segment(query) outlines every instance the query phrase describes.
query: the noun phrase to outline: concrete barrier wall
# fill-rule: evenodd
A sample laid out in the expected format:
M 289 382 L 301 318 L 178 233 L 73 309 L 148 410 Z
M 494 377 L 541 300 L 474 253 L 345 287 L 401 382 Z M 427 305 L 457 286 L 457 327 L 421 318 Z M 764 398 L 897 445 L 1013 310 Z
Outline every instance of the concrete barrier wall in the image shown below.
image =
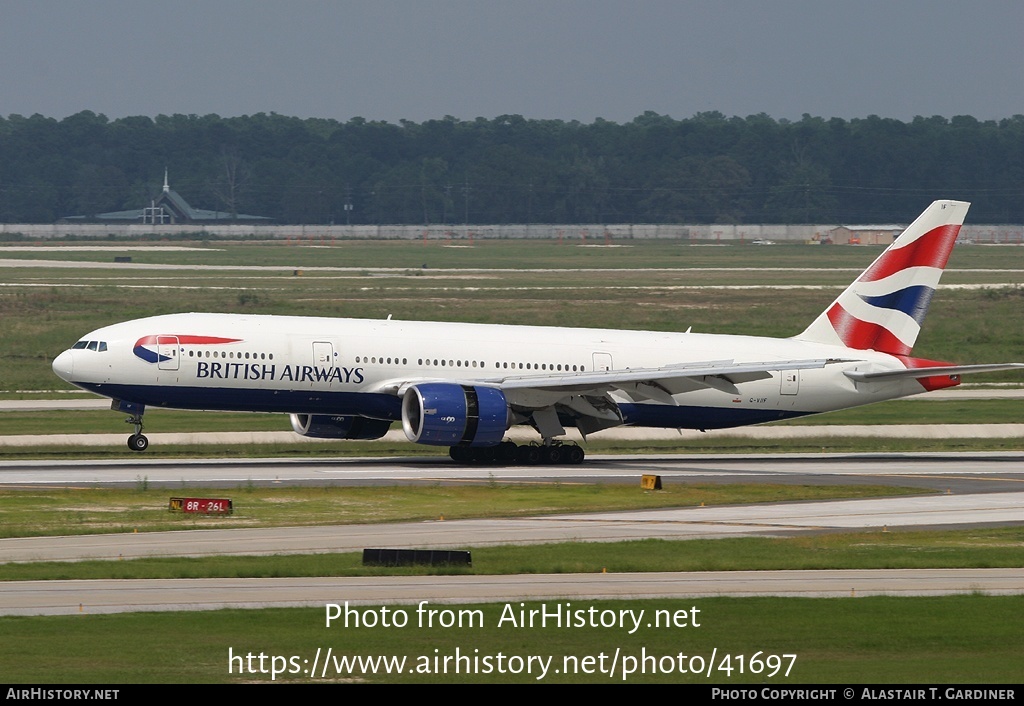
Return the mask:
M 607 240 L 638 239 L 672 239 L 708 242 L 749 242 L 756 239 L 779 241 L 808 241 L 827 234 L 837 226 L 833 224 L 807 225 L 666 225 L 644 224 L 584 225 L 474 225 L 470 226 L 340 225 L 213 225 L 201 226 L 179 225 L 38 224 L 0 224 L 0 235 L 9 239 L 20 236 L 28 240 L 43 240 L 69 237 L 82 238 L 136 237 L 177 238 L 182 237 L 243 239 L 247 238 L 293 240 L 370 239 L 439 240 L 506 239 L 567 239 L 599 244 Z M 1024 225 L 997 225 L 975 226 L 965 225 L 960 238 L 982 243 L 1024 244 Z

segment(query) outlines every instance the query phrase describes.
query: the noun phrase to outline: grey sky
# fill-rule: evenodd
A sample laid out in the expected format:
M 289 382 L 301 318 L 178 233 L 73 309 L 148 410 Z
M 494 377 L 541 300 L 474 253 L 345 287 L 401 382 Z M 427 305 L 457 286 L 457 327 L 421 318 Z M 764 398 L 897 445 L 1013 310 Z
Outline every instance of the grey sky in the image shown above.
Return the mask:
M 232 116 L 262 112 L 308 117 L 422 121 L 450 115 L 463 119 L 518 113 L 530 118 L 627 121 L 647 110 L 682 118 L 710 110 L 741 116 L 764 112 L 775 118 L 798 119 L 802 114 L 849 119 L 873 114 L 907 120 L 917 115 L 972 115 L 980 119 L 999 119 L 1024 112 L 1024 3 L 1017 0 L 853 0 L 845 2 L 790 0 L 649 1 L 571 0 L 377 0 L 370 2 L 243 0 L 0 0 L 0 115 L 40 113 L 58 119 L 85 109 L 116 117 L 181 113 Z

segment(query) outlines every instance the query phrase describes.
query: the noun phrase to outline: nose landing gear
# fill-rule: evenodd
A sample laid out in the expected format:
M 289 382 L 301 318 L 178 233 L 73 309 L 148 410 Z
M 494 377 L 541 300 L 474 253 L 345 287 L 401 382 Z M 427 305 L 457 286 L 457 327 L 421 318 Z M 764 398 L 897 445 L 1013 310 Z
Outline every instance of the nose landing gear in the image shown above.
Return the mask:
M 137 414 L 126 419 L 125 422 L 134 425 L 134 433 L 128 437 L 127 444 L 128 448 L 133 451 L 140 452 L 145 451 L 149 446 L 149 439 L 141 433 L 143 428 L 142 419 L 142 414 Z
M 143 415 L 145 411 L 145 406 L 139 403 L 113 399 L 111 403 L 111 410 L 131 414 L 124 422 L 133 425 L 134 433 L 128 437 L 127 444 L 128 448 L 137 452 L 145 451 L 149 446 L 149 440 L 142 434 L 143 424 Z

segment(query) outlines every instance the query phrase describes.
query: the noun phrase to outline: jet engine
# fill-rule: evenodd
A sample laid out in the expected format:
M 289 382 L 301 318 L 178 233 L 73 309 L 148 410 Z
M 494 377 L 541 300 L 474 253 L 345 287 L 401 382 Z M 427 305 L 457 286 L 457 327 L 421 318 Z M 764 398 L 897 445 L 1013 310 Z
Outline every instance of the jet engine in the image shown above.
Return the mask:
M 509 427 L 509 409 L 505 396 L 499 389 L 483 386 L 472 386 L 449 383 L 426 383 L 410 387 L 404 394 L 402 402 L 402 420 L 405 433 L 411 441 L 429 445 L 487 447 L 498 445 Z
M 300 435 L 313 438 L 330 439 L 355 439 L 368 440 L 381 438 L 389 429 L 391 421 L 355 416 L 296 414 L 291 414 L 290 419 L 293 430 Z

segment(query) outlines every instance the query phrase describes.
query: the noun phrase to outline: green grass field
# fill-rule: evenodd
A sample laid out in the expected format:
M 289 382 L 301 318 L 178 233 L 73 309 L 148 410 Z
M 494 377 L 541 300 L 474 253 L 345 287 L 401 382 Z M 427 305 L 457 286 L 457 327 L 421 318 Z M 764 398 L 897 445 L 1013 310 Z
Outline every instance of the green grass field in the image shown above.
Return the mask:
M 241 527 L 267 527 L 415 521 L 480 517 L 506 517 L 566 513 L 752 503 L 894 496 L 923 492 L 886 486 L 796 486 L 779 484 L 719 485 L 674 484 L 661 491 L 648 491 L 620 484 L 583 484 L 570 482 L 505 484 L 489 481 L 479 484 L 372 487 L 258 487 L 250 485 L 219 491 L 235 499 L 234 515 L 203 517 L 168 512 L 168 496 L 206 496 L 211 491 L 198 488 L 153 489 L 140 478 L 134 489 L 80 488 L 0 490 L 0 537 L 11 537 Z
M 853 274 L 862 270 L 885 249 L 881 246 L 809 246 L 799 243 L 788 243 L 766 248 L 733 241 L 719 245 L 667 239 L 590 239 L 585 243 L 575 239 L 475 239 L 472 244 L 457 236 L 449 240 L 368 240 L 262 241 L 202 240 L 148 241 L 120 239 L 106 240 L 48 241 L 0 244 L 0 257 L 27 260 L 63 260 L 112 263 L 114 256 L 130 256 L 135 264 L 154 264 L 222 266 L 380 268 L 445 269 L 494 268 L 516 270 L 556 267 L 569 269 L 745 267 L 767 267 L 772 266 L 849 268 Z M 963 246 L 956 248 L 948 266 L 951 270 L 976 269 L 1020 269 L 1022 246 Z M 162 246 L 188 249 L 162 250 L 150 246 Z M 24 246 L 41 246 L 47 249 L 26 250 Z
M 433 607 L 440 609 L 480 611 L 476 623 L 448 629 L 419 629 L 414 606 L 401 607 L 410 619 L 404 628 L 325 627 L 325 608 L 215 611 L 195 614 L 167 613 L 0 619 L 6 640 L 0 641 L 0 664 L 5 665 L 5 682 L 28 684 L 53 683 L 147 684 L 174 683 L 506 683 L 676 683 L 789 685 L 798 684 L 1019 684 L 1024 635 L 1018 625 L 1024 597 L 969 595 L 913 598 L 878 597 L 817 599 L 699 598 L 683 601 L 571 601 L 573 608 L 589 611 L 645 610 L 644 620 L 663 610 L 662 616 L 695 615 L 699 626 L 643 627 L 634 631 L 610 627 L 522 628 L 500 620 L 520 603 Z M 400 671 L 381 664 L 345 666 L 332 660 L 322 672 L 329 647 L 335 657 L 407 657 Z M 456 674 L 456 654 L 470 657 Z M 521 607 L 536 611 L 542 604 L 531 600 Z M 314 677 L 308 674 L 315 660 L 319 666 Z M 526 669 L 529 655 L 534 655 L 533 670 Z M 466 673 L 480 657 L 475 674 Z M 550 660 L 545 673 L 539 660 Z M 547 601 L 548 611 L 561 602 Z M 262 652 L 264 673 L 259 673 Z

